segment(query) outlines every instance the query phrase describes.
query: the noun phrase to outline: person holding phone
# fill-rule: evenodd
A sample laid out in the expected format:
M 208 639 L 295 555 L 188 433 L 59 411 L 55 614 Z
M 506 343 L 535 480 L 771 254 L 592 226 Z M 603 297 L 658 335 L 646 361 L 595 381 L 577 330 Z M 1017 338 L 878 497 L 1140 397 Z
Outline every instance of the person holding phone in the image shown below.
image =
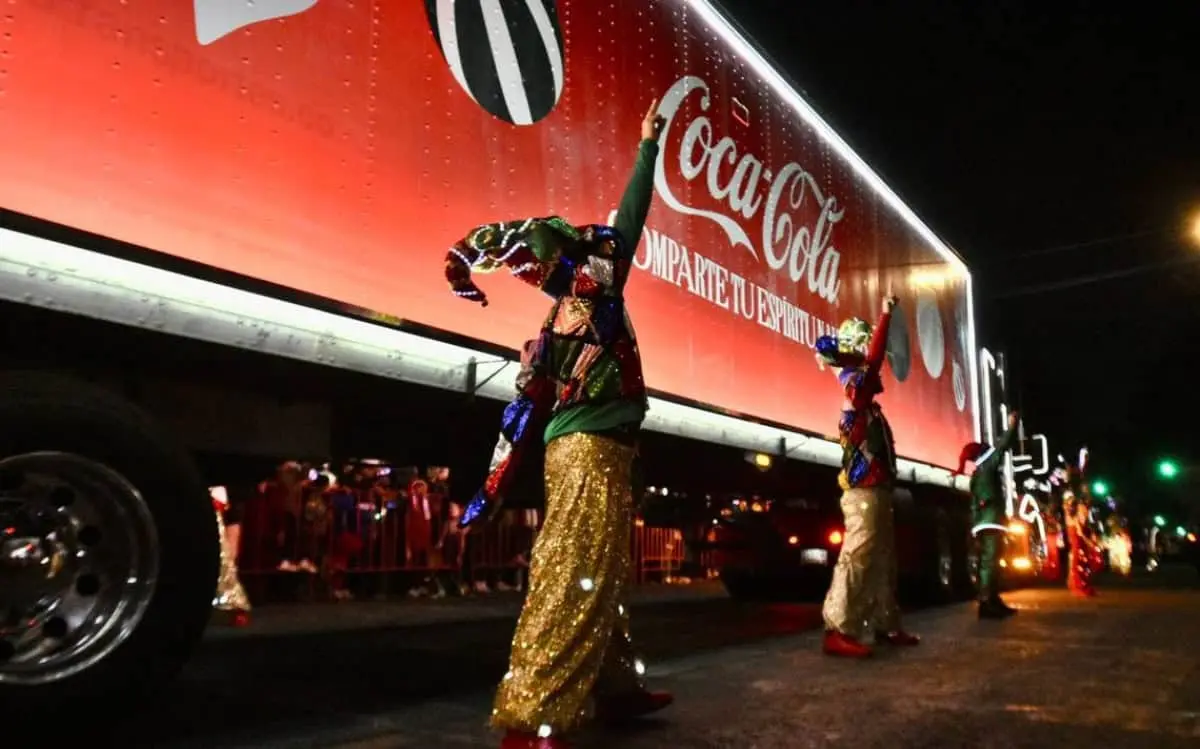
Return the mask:
M 876 642 L 894 646 L 914 646 L 920 638 L 903 630 L 896 594 L 897 578 L 893 500 L 893 491 L 897 473 L 893 433 L 876 398 L 883 390 L 880 372 L 886 352 L 891 315 L 897 299 L 889 293 L 883 300 L 881 315 L 874 329 L 865 321 L 852 317 L 841 324 L 836 336 L 823 336 L 817 341 L 818 365 L 834 367 L 844 395 L 839 430 L 843 454 L 839 483 L 844 493 L 840 501 L 845 525 L 844 540 L 823 609 L 826 632 L 823 642 L 824 653 L 834 656 L 857 658 L 869 657 L 873 650 L 862 641 L 866 626 L 874 630 Z
M 1019 417 L 1016 411 L 1009 413 L 1007 429 L 993 447 L 983 443 L 971 443 L 965 446 L 960 454 L 959 473 L 964 473 L 967 462 L 974 463 L 974 470 L 969 481 L 972 495 L 974 522 L 972 534 L 977 540 L 979 551 L 979 580 L 978 615 L 980 619 L 1003 619 L 1015 614 L 1016 610 L 1004 603 L 999 594 L 999 565 L 1002 546 L 1007 532 L 1005 495 L 1003 489 L 1003 476 L 1004 456 L 1015 445 L 1018 435 Z
M 452 247 L 446 258 L 446 276 L 455 295 L 486 305 L 486 295 L 473 283 L 472 274 L 503 269 L 550 296 L 554 304 L 528 354 L 516 399 L 505 410 L 500 437 L 485 485 L 467 506 L 462 522 L 466 527 L 492 516 L 513 486 L 529 452 L 544 443 L 545 522 L 532 550 L 529 591 L 514 636 L 510 665 L 496 696 L 491 724 L 506 731 L 503 749 L 560 749 L 569 745 L 564 737 L 581 724 L 590 700 L 601 718 L 629 718 L 659 710 L 671 703 L 671 695 L 647 691 L 641 679 L 643 668 L 634 657 L 623 598 L 630 575 L 633 516 L 631 473 L 639 432 L 648 404 L 636 338 L 626 310 L 624 291 L 652 197 L 658 142 L 664 123 L 654 103 L 643 120 L 633 173 L 612 225 L 574 226 L 558 216 L 481 225 Z

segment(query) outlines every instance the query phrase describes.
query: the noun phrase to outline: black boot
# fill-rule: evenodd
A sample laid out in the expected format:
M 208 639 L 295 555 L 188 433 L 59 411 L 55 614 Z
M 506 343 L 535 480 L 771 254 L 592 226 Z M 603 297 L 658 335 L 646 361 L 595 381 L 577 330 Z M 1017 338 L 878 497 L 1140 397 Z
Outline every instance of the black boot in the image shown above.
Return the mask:
M 1008 607 L 997 599 L 983 599 L 978 602 L 978 619 L 997 620 L 1005 619 L 1015 614 L 1015 610 Z
M 1019 612 L 1016 608 L 1009 606 L 997 595 L 992 598 L 992 604 L 996 607 L 1004 612 L 1006 616 L 1012 616 L 1017 614 Z

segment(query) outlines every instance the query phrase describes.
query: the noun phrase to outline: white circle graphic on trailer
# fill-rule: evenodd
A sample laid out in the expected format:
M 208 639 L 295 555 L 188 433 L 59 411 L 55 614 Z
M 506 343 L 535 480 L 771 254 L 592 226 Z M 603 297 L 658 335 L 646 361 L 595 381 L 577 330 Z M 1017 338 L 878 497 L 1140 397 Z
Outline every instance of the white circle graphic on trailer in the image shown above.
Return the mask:
M 953 386 L 956 406 L 960 412 L 964 411 L 966 407 L 966 384 L 963 369 L 957 358 L 952 360 L 952 372 Z
M 931 377 L 938 380 L 944 369 L 946 355 L 943 323 L 935 295 L 928 292 L 922 292 L 918 295 L 916 315 L 916 323 L 919 345 L 925 367 Z
M 955 306 L 955 330 L 959 353 L 965 358 L 969 352 L 969 343 L 968 339 L 969 331 L 967 311 L 967 301 L 964 293 Z
M 898 303 L 893 307 L 891 323 L 889 327 L 886 356 L 891 369 L 898 382 L 903 382 L 908 378 L 911 368 L 911 349 L 907 323 L 902 305 Z
M 532 125 L 552 113 L 561 96 L 565 80 L 565 59 L 563 41 L 555 0 L 473 0 L 469 3 L 450 0 L 425 0 L 429 24 L 453 78 L 466 93 L 488 113 L 508 123 L 520 126 Z

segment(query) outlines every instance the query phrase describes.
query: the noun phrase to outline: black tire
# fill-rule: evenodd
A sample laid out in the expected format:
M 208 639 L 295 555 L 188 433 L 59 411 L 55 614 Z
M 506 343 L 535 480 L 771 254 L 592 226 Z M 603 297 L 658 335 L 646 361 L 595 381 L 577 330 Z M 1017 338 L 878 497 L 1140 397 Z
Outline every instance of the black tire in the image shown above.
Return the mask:
M 760 601 L 767 598 L 768 587 L 758 576 L 748 572 L 723 569 L 720 575 L 720 579 L 732 599 L 743 601 Z
M 955 596 L 955 578 L 956 556 L 949 518 L 943 512 L 939 511 L 933 514 L 929 538 L 930 547 L 928 551 L 924 585 L 926 598 L 933 602 L 939 603 L 952 601 Z
M 159 552 L 158 581 L 144 615 L 130 636 L 105 658 L 77 674 L 46 684 L 27 686 L 0 683 L 0 712 L 26 713 L 51 709 L 59 715 L 70 714 L 78 706 L 93 706 L 109 695 L 125 710 L 141 710 L 147 706 L 138 700 L 149 697 L 176 675 L 200 639 L 210 616 L 219 562 L 216 523 L 207 492 L 188 454 L 137 407 L 106 391 L 70 378 L 40 373 L 0 373 L 0 458 L 41 451 L 74 452 L 119 473 L 138 490 L 148 507 L 157 533 Z M 109 718 L 123 718 L 106 707 Z
M 972 542 L 968 547 L 965 563 L 965 576 L 961 583 L 959 590 L 960 598 L 973 599 L 978 598 L 980 565 L 979 552 L 976 544 Z
M 791 593 L 790 600 L 806 603 L 823 603 L 832 582 L 832 571 L 829 575 L 817 575 L 803 577 L 790 586 Z
M 955 542 L 955 574 L 954 587 L 956 599 L 976 599 L 978 588 L 979 562 L 978 548 L 974 538 L 970 533 L 971 522 L 960 519 L 951 526 Z

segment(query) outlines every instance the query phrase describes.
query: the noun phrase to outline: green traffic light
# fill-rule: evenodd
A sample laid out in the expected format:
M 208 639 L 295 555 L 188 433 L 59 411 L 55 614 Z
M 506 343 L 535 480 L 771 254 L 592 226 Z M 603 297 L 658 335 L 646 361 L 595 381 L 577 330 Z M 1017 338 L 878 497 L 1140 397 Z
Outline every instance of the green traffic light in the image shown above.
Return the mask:
M 1178 467 L 1172 460 L 1162 460 L 1158 466 L 1158 473 L 1162 478 L 1171 479 L 1175 478 L 1178 474 Z
M 1164 517 L 1160 515 L 1156 515 L 1154 519 L 1155 525 L 1160 528 L 1165 526 L 1166 521 Z
M 1103 496 L 1108 495 L 1108 485 L 1103 481 L 1095 481 L 1092 486 L 1092 490 L 1093 494 Z

